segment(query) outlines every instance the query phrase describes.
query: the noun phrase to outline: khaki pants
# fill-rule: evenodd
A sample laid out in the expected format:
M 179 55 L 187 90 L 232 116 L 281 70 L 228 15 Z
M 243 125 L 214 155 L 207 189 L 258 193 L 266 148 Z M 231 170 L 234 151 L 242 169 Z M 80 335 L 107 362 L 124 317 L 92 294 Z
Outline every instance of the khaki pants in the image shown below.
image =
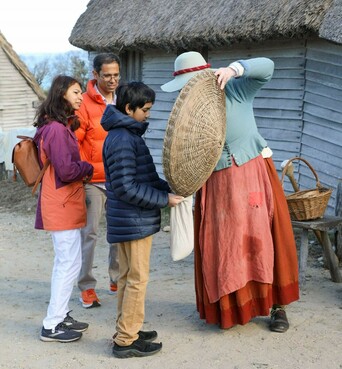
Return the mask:
M 117 315 L 116 326 L 117 334 L 114 340 L 119 346 L 128 346 L 138 338 L 138 333 L 143 324 L 145 313 L 145 298 L 147 285 L 149 277 L 150 256 L 152 243 L 152 235 L 143 239 L 136 240 L 120 243 L 118 243 L 119 265 L 120 276 L 118 281 L 117 306 Z
M 97 242 L 99 226 L 101 218 L 105 210 L 106 196 L 105 190 L 92 184 L 86 184 L 85 186 L 87 201 L 87 223 L 85 227 L 81 229 L 82 243 L 82 265 L 78 280 L 78 288 L 82 291 L 90 289 L 95 289 L 97 281 L 93 274 L 93 264 L 95 253 L 95 247 Z M 108 268 L 110 282 L 116 283 L 119 273 L 119 269 L 116 243 L 112 245 L 109 245 Z

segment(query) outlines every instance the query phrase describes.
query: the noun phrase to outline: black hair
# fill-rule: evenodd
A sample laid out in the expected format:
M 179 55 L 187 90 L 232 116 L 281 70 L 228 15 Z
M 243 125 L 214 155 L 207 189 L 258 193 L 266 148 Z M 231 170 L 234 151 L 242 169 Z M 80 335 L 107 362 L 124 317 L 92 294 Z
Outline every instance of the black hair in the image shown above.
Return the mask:
M 123 84 L 118 87 L 116 91 L 116 108 L 123 113 L 127 115 L 125 108 L 128 103 L 130 108 L 134 112 L 137 108 L 141 108 L 147 103 L 155 103 L 155 91 L 145 84 L 141 82 L 128 82 L 130 83 Z
M 120 59 L 116 54 L 112 53 L 102 53 L 95 56 L 95 58 L 93 60 L 93 69 L 98 73 L 100 73 L 103 64 L 117 63 L 120 69 Z
M 71 85 L 78 84 L 82 88 L 82 84 L 78 80 L 73 77 L 62 75 L 58 75 L 53 79 L 50 89 L 46 98 L 37 109 L 35 120 L 33 126 L 40 127 L 52 121 L 56 121 L 61 123 L 66 126 L 69 122 L 70 117 L 73 121 L 70 127 L 73 131 L 77 129 L 80 124 L 74 110 L 69 102 L 63 97 Z

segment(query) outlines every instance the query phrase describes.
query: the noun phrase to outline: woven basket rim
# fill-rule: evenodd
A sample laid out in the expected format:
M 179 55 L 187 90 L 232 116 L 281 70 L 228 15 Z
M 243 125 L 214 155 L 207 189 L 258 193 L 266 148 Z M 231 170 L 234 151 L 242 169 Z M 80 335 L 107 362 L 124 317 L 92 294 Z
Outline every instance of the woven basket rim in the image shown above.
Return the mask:
M 293 193 L 285 196 L 289 200 L 300 200 L 301 198 L 304 194 L 308 194 L 310 192 L 315 193 L 315 195 L 311 197 L 304 197 L 303 200 L 308 200 L 319 197 L 323 197 L 327 195 L 328 193 L 332 193 L 332 189 L 322 187 L 318 189 L 313 189 L 303 190 L 296 192 Z

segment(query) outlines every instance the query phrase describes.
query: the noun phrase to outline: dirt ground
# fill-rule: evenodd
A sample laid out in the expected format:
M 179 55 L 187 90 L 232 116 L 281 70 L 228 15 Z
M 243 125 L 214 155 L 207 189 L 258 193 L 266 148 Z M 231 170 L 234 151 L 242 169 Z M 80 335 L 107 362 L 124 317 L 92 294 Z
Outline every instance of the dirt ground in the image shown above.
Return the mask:
M 83 309 L 79 301 L 79 292 L 76 285 L 70 302 L 71 313 L 76 319 L 89 322 L 90 326 L 79 341 L 66 344 L 41 342 L 38 337 L 47 308 L 50 292 L 50 279 L 53 260 L 52 242 L 47 232 L 33 230 L 36 200 L 22 183 L 14 183 L 10 180 L 0 181 L 0 299 L 1 309 L 0 332 L 0 369 L 65 369 L 69 368 L 96 369 L 146 368 L 153 369 L 212 369 L 216 368 L 233 369 L 342 369 L 342 284 L 332 283 L 328 269 L 323 268 L 321 249 L 315 242 L 311 241 L 306 286 L 301 292 L 301 299 L 287 307 L 290 329 L 285 334 L 273 333 L 268 330 L 268 317 L 255 318 L 245 326 L 237 326 L 224 331 L 213 325 L 208 325 L 199 319 L 195 304 L 193 269 L 193 254 L 178 262 L 172 262 L 169 248 L 170 234 L 162 231 L 155 235 L 153 244 L 150 279 L 146 301 L 145 330 L 156 329 L 163 344 L 163 349 L 159 354 L 146 358 L 116 359 L 111 354 L 111 337 L 114 332 L 116 308 L 116 296 L 108 294 L 107 260 L 108 250 L 105 240 L 105 224 L 103 220 L 95 258 L 94 273 L 98 280 L 97 291 L 103 306 L 93 309 Z

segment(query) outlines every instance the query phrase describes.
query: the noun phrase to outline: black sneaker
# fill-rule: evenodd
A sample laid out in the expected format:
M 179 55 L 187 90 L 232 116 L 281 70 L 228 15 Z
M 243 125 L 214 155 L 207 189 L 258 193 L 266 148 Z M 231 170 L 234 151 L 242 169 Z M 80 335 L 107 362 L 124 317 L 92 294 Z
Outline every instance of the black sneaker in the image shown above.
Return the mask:
M 41 331 L 40 340 L 41 340 L 45 342 L 70 342 L 78 340 L 82 337 L 82 333 L 71 330 L 62 322 L 57 325 L 54 329 L 45 329 L 43 326 Z
M 68 328 L 77 332 L 83 332 L 87 330 L 89 326 L 89 323 L 79 322 L 73 318 L 68 314 L 71 312 L 68 312 L 63 322 L 65 326 L 69 327 Z
M 157 339 L 158 335 L 156 331 L 138 331 L 139 339 L 141 339 L 147 342 L 152 342 Z
M 141 339 L 138 339 L 128 346 L 120 346 L 115 343 L 113 347 L 113 355 L 118 358 L 143 357 L 153 355 L 160 351 L 162 347 L 162 343 L 155 343 L 147 342 Z

